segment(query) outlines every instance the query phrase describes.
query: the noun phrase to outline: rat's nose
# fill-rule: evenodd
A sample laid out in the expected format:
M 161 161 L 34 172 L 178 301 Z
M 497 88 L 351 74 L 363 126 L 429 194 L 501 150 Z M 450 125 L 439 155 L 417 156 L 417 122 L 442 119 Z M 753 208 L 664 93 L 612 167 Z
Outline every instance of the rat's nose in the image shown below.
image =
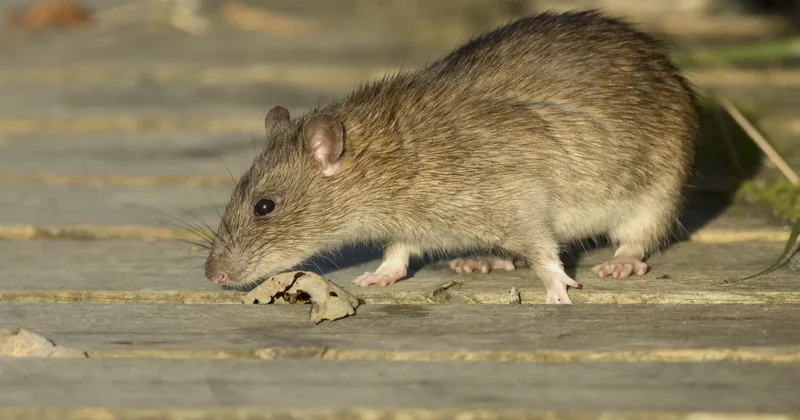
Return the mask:
M 224 272 L 222 271 L 218 271 L 215 275 L 209 278 L 212 282 L 217 283 L 224 283 L 228 281 L 229 279 L 228 275 Z

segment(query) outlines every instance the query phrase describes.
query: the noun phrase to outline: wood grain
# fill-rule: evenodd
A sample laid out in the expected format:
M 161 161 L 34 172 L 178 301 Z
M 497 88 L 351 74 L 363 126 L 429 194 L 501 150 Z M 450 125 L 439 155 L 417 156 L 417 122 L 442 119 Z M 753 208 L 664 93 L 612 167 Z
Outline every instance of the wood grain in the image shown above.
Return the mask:
M 261 407 L 273 410 L 319 409 L 444 409 L 477 410 L 630 411 L 707 411 L 771 413 L 797 413 L 800 409 L 796 391 L 800 378 L 800 365 L 760 363 L 680 363 L 537 364 L 493 363 L 279 360 L 212 360 L 92 359 L 63 361 L 53 360 L 0 360 L 0 405 L 67 407 L 170 408 Z
M 800 305 L 576 305 L 565 309 L 544 305 L 361 305 L 355 316 L 334 322 L 315 325 L 308 320 L 310 305 L 190 305 L 18 304 L 0 303 L 0 326 L 24 328 L 53 340 L 57 345 L 85 350 L 95 357 L 232 358 L 288 358 L 418 360 L 502 360 L 526 362 L 699 361 L 706 360 L 800 362 Z

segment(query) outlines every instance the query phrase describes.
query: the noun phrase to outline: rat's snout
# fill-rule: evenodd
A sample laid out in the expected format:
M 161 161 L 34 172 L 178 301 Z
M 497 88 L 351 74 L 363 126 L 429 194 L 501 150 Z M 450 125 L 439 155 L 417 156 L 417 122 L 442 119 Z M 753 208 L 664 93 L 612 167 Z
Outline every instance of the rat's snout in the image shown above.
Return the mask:
M 207 272 L 206 275 L 207 279 L 214 283 L 225 283 L 228 281 L 229 277 L 225 272 L 221 271 L 217 271 L 216 273 L 211 272 L 211 273 Z
M 207 259 L 205 265 L 205 277 L 211 282 L 220 284 L 229 282 L 231 278 L 230 274 L 221 268 L 215 255 L 212 253 Z

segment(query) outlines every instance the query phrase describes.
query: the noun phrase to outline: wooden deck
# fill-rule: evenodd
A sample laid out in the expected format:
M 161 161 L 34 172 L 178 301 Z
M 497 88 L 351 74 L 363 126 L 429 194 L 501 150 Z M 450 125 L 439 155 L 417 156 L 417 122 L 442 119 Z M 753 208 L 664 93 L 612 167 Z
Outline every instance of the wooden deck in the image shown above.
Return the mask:
M 735 206 L 692 228 L 690 238 L 651 258 L 652 271 L 640 279 L 596 280 L 588 268 L 610 255 L 609 248 L 567 255 L 570 271 L 585 287 L 571 292 L 575 306 L 544 306 L 544 289 L 528 270 L 459 276 L 432 263 L 421 268 L 412 277 L 389 288 L 353 288 L 350 279 L 377 266 L 375 250 L 351 250 L 324 274 L 362 300 L 355 316 L 316 325 L 309 321 L 310 305 L 242 305 L 243 292 L 224 290 L 203 280 L 203 253 L 176 239 L 186 235 L 176 220 L 201 220 L 215 227 L 230 190 L 229 168 L 236 175 L 249 165 L 260 140 L 263 112 L 276 103 L 298 111 L 400 63 L 362 59 L 372 54 L 385 58 L 380 39 L 316 39 L 228 34 L 202 39 L 173 34 L 165 37 L 121 31 L 98 37 L 80 33 L 0 40 L 0 276 L 0 330 L 21 328 L 52 340 L 58 346 L 86 352 L 81 358 L 0 357 L 0 419 L 291 419 L 633 419 L 800 418 L 800 272 L 785 268 L 759 278 L 730 284 L 723 281 L 752 274 L 771 264 L 782 249 L 789 230 L 759 209 Z M 778 87 L 787 95 L 800 93 L 794 78 Z M 718 85 L 720 79 L 699 72 L 698 80 Z M 320 62 L 309 62 L 315 51 L 326 52 Z M 347 59 L 330 59 L 337 47 Z

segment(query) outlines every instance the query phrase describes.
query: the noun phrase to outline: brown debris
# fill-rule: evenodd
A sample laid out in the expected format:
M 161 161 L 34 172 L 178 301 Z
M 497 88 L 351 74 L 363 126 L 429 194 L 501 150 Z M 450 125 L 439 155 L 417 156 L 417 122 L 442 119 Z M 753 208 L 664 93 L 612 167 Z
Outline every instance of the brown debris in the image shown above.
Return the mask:
M 224 21 L 230 25 L 246 30 L 262 32 L 280 36 L 288 36 L 307 35 L 316 32 L 319 27 L 318 21 L 284 15 L 258 8 L 253 7 L 246 4 L 234 1 L 226 1 L 220 7 L 220 13 Z
M 0 358 L 5 357 L 21 358 L 28 357 L 53 358 L 84 358 L 88 357 L 86 352 L 74 349 L 57 346 L 51 341 L 44 337 L 24 329 L 19 329 L 15 331 L 0 329 Z
M 448 290 L 452 287 L 461 285 L 461 283 L 457 281 L 452 281 L 445 283 L 438 286 L 429 294 L 426 297 L 427 300 L 432 303 L 437 303 L 441 304 L 448 303 L 452 297 Z
M 270 278 L 247 294 L 243 299 L 243 303 L 252 304 L 271 304 L 277 299 L 281 299 L 292 304 L 312 303 L 310 319 L 317 324 L 323 320 L 335 320 L 355 314 L 355 309 L 359 304 L 358 299 L 337 285 L 313 273 L 302 271 L 297 271 L 277 275 Z
M 66 0 L 41 0 L 26 8 L 22 8 L 10 11 L 6 16 L 6 22 L 8 26 L 17 29 L 38 32 L 49 28 L 68 29 L 86 26 L 91 18 L 91 12 L 83 6 L 75 2 Z

